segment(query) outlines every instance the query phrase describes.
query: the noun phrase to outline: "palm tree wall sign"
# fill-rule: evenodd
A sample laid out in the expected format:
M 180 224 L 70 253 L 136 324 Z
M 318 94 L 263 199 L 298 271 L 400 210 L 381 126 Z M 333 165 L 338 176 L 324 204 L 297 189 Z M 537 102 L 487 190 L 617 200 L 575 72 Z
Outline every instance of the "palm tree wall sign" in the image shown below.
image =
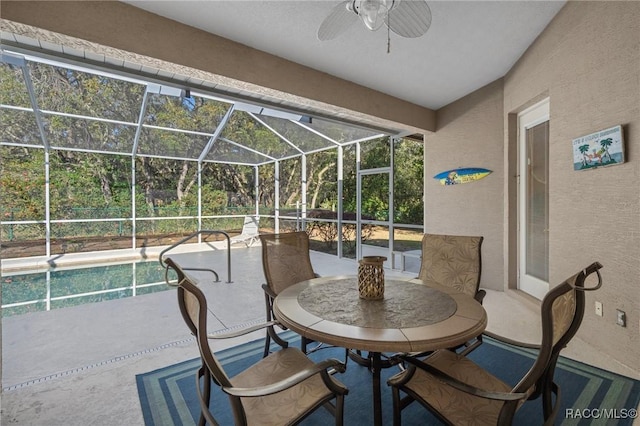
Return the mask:
M 625 161 L 624 152 L 624 144 L 622 130 L 622 126 L 618 125 L 604 130 L 580 137 L 573 140 L 573 156 L 574 170 L 583 170 L 612 165 L 620 164 Z

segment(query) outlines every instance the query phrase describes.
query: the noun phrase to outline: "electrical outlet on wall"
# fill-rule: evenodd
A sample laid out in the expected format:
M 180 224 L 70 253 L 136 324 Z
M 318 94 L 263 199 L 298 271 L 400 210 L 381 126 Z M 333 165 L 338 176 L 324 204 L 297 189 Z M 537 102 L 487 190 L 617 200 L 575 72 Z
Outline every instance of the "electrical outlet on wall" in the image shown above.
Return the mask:
M 617 318 L 616 323 L 621 326 L 624 327 L 626 327 L 626 316 L 625 312 L 619 309 L 616 310 L 617 314 Z
M 597 301 L 595 303 L 595 314 L 598 316 L 602 317 L 603 315 L 603 306 L 601 302 Z

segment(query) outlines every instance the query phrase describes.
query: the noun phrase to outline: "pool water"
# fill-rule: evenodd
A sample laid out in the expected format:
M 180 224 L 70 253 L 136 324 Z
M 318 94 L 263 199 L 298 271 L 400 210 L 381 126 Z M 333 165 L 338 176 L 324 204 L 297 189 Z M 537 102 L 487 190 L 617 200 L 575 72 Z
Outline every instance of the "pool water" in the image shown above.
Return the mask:
M 2 316 L 5 317 L 55 309 L 135 296 L 167 290 L 173 288 L 165 283 L 165 270 L 156 259 L 155 261 L 122 263 L 97 266 L 84 266 L 71 269 L 52 269 L 43 271 L 2 275 Z M 169 279 L 175 279 L 175 275 L 170 274 Z

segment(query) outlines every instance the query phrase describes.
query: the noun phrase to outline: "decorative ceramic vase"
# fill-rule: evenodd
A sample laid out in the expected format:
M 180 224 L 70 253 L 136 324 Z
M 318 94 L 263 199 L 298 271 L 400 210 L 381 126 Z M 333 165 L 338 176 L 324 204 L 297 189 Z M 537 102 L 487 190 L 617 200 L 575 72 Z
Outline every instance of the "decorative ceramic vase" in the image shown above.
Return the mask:
M 383 264 L 387 258 L 383 256 L 365 256 L 359 261 L 358 274 L 358 283 L 359 297 L 363 299 L 374 300 L 382 299 L 384 296 L 384 273 Z

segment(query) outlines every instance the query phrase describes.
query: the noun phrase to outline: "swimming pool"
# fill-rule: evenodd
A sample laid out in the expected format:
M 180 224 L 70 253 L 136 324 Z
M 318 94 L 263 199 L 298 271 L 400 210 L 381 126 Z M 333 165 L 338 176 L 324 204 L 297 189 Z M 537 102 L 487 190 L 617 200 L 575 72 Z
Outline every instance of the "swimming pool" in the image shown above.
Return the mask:
M 156 259 L 155 261 L 134 261 L 126 263 L 58 268 L 33 272 L 2 273 L 2 316 L 6 317 L 79 305 L 136 296 L 167 290 L 173 288 L 165 283 L 165 270 Z

